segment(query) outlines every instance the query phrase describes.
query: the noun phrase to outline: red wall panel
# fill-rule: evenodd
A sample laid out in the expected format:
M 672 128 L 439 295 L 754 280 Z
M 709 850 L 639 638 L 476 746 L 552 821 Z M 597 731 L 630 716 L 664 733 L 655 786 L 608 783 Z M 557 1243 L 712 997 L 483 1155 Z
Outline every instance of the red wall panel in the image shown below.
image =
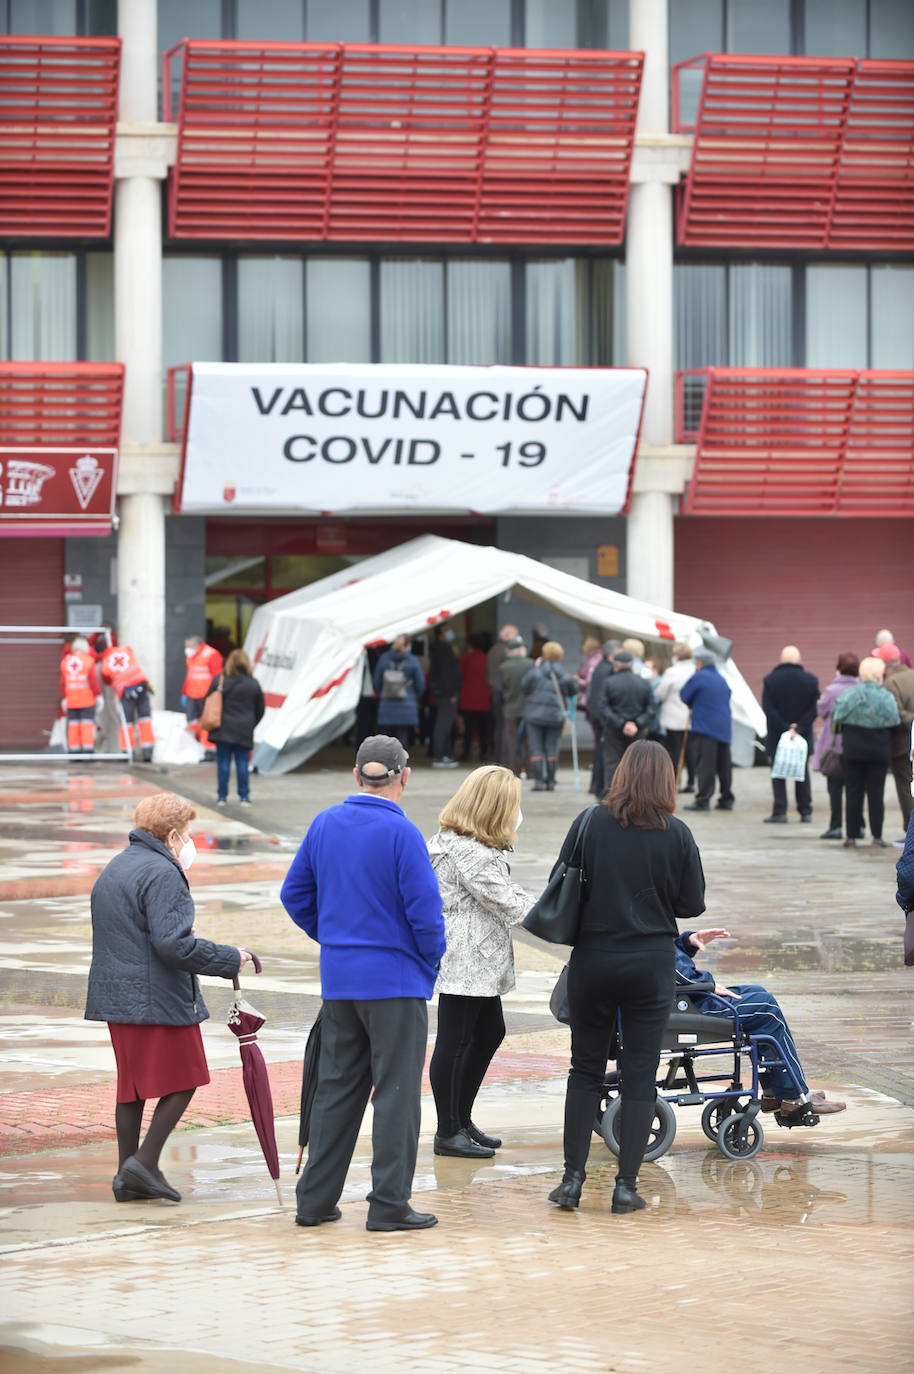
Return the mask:
M 914 522 L 903 520 L 772 519 L 679 517 L 675 524 L 675 610 L 712 620 L 720 632 L 734 640 L 733 657 L 756 694 L 761 695 L 763 677 L 775 665 L 784 644 L 797 643 L 806 668 L 817 674 L 823 685 L 833 677 L 838 653 L 849 649 L 863 656 L 872 649 L 877 629 L 890 627 L 898 643 L 914 656 Z
M 3 649 L 4 663 L 3 690 L 0 694 L 0 748 L 27 750 L 45 747 L 57 712 L 60 698 L 59 668 L 61 644 L 6 644 Z M 64 620 L 63 574 L 64 568 L 64 541 L 60 539 L 0 539 L 0 625 L 62 625 Z

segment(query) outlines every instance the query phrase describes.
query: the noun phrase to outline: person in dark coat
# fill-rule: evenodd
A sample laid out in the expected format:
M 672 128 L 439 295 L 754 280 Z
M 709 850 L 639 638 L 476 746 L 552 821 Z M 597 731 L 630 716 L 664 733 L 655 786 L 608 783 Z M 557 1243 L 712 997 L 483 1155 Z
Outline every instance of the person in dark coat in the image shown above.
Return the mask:
M 419 721 L 419 704 L 425 689 L 425 679 L 421 665 L 411 650 L 411 641 L 407 635 L 399 635 L 394 640 L 390 648 L 380 656 L 373 672 L 373 685 L 378 698 L 377 724 L 379 729 L 396 738 L 408 749 L 412 741 L 412 734 Z M 386 674 L 403 675 L 384 678 Z
M 457 767 L 457 762 L 451 755 L 452 742 L 457 713 L 457 704 L 463 679 L 463 675 L 453 645 L 455 637 L 454 630 L 445 624 L 436 627 L 429 655 L 429 688 L 435 703 L 435 713 L 432 736 L 433 767 L 444 768 Z
M 695 801 L 687 806 L 686 810 L 709 811 L 716 777 L 721 788 L 716 808 L 727 812 L 733 808 L 731 747 L 732 721 L 730 707 L 730 687 L 717 668 L 715 657 L 710 650 L 699 650 L 692 656 L 697 670 L 680 689 L 680 698 L 691 710 L 691 734 L 695 743 L 695 767 L 697 786 Z
M 812 819 L 812 796 L 809 769 L 809 758 L 813 752 L 812 726 L 816 716 L 820 690 L 817 677 L 802 668 L 799 648 L 790 644 L 783 648 L 778 665 L 764 679 L 762 706 L 767 718 L 766 750 L 773 761 L 779 739 L 784 732 L 793 730 L 805 740 L 809 751 L 804 777 L 795 781 L 795 798 L 801 821 L 809 823 Z M 787 823 L 787 781 L 782 778 L 772 778 L 773 804 L 772 814 L 764 820 L 768 823 Z
M 499 694 L 502 700 L 503 734 L 506 767 L 519 776 L 523 769 L 523 761 L 527 751 L 526 746 L 519 743 L 519 732 L 524 715 L 525 701 L 522 683 L 529 670 L 535 666 L 533 661 L 527 654 L 523 638 L 519 635 L 507 642 L 507 656 L 499 668 Z
M 218 805 L 225 805 L 227 800 L 232 760 L 235 761 L 239 797 L 242 805 L 250 805 L 249 788 L 249 754 L 253 747 L 254 729 L 263 716 L 265 708 L 263 693 L 259 682 L 253 677 L 250 660 L 243 650 L 237 649 L 230 653 L 222 675 L 214 680 L 207 693 L 207 697 L 221 687 L 223 695 L 222 719 L 220 725 L 209 733 L 209 738 L 216 745 Z
M 119 1162 L 112 1186 L 117 1202 L 163 1197 L 178 1202 L 181 1195 L 167 1182 L 158 1165 L 162 1148 L 185 1111 L 197 1087 L 210 1082 L 199 1025 L 209 1014 L 197 980 L 198 973 L 232 979 L 251 955 L 245 950 L 195 937 L 194 907 L 186 875 L 196 853 L 188 826 L 196 813 L 190 804 L 172 793 L 158 793 L 139 802 L 128 846 L 109 862 L 92 888 L 91 901 L 93 945 L 84 1018 L 107 1022 L 117 1064 L 117 1096 L 115 1114 Z M 143 1111 L 147 1098 L 159 1099 L 145 1137 L 140 1144 Z
M 605 679 L 600 706 L 604 778 L 605 787 L 610 786 L 616 768 L 624 753 L 636 739 L 645 739 L 655 715 L 655 700 L 650 683 L 633 672 L 634 657 L 630 651 L 623 648 L 614 652 L 613 659 L 614 672 Z
M 607 640 L 602 646 L 602 659 L 594 668 L 587 687 L 586 710 L 594 735 L 594 750 L 590 788 L 590 793 L 601 798 L 605 789 L 603 754 L 603 728 L 601 716 L 603 699 L 603 692 L 607 678 L 615 671 L 611 656 L 622 647 L 619 640 Z
M 565 652 L 559 642 L 547 641 L 543 646 L 543 652 L 521 681 L 521 689 L 525 696 L 524 719 L 528 740 L 531 768 L 535 775 L 534 791 L 554 790 L 555 785 L 558 750 L 567 704 L 577 693 L 577 681 L 560 665 Z

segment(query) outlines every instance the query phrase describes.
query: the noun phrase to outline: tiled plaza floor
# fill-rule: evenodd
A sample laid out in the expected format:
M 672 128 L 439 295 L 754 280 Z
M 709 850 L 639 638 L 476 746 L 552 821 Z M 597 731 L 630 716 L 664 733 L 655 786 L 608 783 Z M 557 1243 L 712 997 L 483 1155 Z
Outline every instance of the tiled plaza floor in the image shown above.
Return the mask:
M 911 977 L 900 965 L 900 914 L 892 901 L 894 851 L 848 852 L 818 839 L 819 826 L 765 827 L 768 779 L 761 770 L 736 775 L 737 811 L 693 818 L 709 885 L 707 924 L 728 924 L 740 938 L 716 956 L 722 981 L 765 981 L 783 1000 L 812 1082 L 847 1097 L 848 1110 L 812 1131 L 781 1131 L 765 1117 L 766 1143 L 755 1160 L 730 1163 L 703 1138 L 696 1109 L 678 1109 L 674 1146 L 641 1176 L 651 1206 L 640 1217 L 611 1217 L 612 1156 L 595 1136 L 581 1211 L 558 1213 L 544 1201 L 561 1166 L 561 1107 L 569 1034 L 547 1015 L 561 952 L 517 939 L 518 989 L 505 1000 L 509 1033 L 479 1100 L 479 1121 L 504 1135 L 505 1147 L 482 1165 L 432 1156 L 433 1115 L 426 1085 L 415 1200 L 439 1215 L 439 1227 L 416 1235 L 372 1235 L 363 1230 L 371 1144 L 368 1113 L 336 1224 L 305 1232 L 292 1224 L 301 1048 L 320 996 L 315 949 L 281 912 L 277 888 L 311 815 L 349 790 L 345 766 L 334 758 L 288 778 L 255 778 L 255 807 L 248 813 L 211 810 L 212 769 L 69 772 L 60 764 L 0 765 L 0 1154 L 0 1364 L 5 1374 L 147 1374 L 291 1370 L 320 1374 L 568 1371 L 850 1371 L 914 1369 L 911 1281 L 912 1150 Z M 205 991 L 213 1016 L 203 1029 L 213 1082 L 198 1092 L 162 1163 L 184 1202 L 118 1205 L 111 1199 L 113 1062 L 105 1028 L 80 1019 L 89 952 L 88 893 L 99 869 L 123 845 L 135 801 L 164 785 L 199 802 L 194 828 L 201 855 L 191 877 L 200 933 L 257 948 L 266 967 L 246 993 L 270 1018 L 260 1038 L 273 1084 L 285 1208 L 279 1209 L 246 1113 L 236 1043 L 225 1027 L 226 987 L 210 979 Z M 538 888 L 570 820 L 587 801 L 564 770 L 556 794 L 524 798 L 525 824 L 512 865 L 519 880 Z M 406 809 L 426 835 L 459 776 L 419 768 L 408 789 Z

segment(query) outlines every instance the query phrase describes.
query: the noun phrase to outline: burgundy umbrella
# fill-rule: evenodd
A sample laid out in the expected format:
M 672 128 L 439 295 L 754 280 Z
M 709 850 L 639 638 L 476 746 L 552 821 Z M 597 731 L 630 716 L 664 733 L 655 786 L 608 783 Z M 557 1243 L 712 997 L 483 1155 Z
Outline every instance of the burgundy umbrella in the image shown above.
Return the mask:
M 278 1183 L 280 1172 L 275 1132 L 273 1103 L 266 1064 L 257 1041 L 257 1032 L 265 1023 L 265 1018 L 243 997 L 237 975 L 233 981 L 235 995 L 227 1017 L 228 1028 L 239 1038 L 244 1086 L 254 1125 L 270 1175 L 274 1180 L 279 1201 L 282 1207 L 282 1197 Z M 261 972 L 262 965 L 258 957 L 252 954 L 252 960 L 256 974 Z

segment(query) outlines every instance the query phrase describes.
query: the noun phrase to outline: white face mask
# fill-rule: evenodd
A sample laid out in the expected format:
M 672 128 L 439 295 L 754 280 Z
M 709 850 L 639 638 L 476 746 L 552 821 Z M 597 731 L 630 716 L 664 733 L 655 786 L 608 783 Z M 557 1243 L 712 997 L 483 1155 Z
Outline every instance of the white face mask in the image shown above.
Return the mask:
M 523 822 L 523 813 L 519 810 L 516 820 L 515 825 L 515 830 L 519 829 Z
M 187 840 L 182 842 L 177 854 L 177 858 L 180 865 L 185 873 L 191 868 L 197 854 L 196 847 L 192 839 L 188 838 Z M 180 841 L 180 834 L 178 838 Z
M 184 652 L 186 658 L 189 659 L 193 657 L 195 652 L 194 648 L 185 647 Z

